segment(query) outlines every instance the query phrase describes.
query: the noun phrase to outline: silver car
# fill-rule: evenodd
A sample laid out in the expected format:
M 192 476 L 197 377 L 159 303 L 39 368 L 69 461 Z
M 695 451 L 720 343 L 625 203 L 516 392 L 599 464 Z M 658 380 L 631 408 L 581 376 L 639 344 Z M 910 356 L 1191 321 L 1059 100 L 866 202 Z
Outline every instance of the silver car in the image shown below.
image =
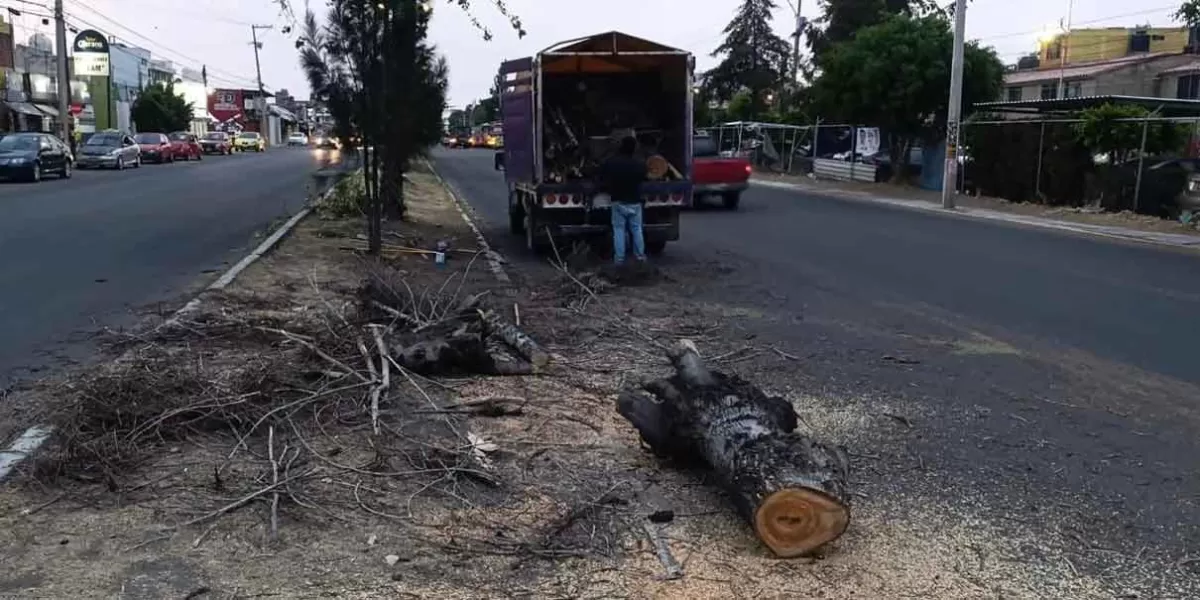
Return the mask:
M 79 169 L 92 168 L 109 168 L 121 170 L 127 167 L 139 167 L 141 163 L 140 148 L 132 137 L 116 131 L 104 131 L 92 135 L 78 148 L 75 167 Z

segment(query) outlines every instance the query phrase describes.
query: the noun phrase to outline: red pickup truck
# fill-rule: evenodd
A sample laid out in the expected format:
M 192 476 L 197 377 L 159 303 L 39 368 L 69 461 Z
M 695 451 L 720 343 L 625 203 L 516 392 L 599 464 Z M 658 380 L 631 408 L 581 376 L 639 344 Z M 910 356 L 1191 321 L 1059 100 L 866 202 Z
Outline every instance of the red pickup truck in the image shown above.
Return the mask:
M 721 157 L 715 140 L 708 136 L 695 136 L 693 142 L 693 206 L 697 205 L 709 197 L 720 197 L 725 208 L 734 211 L 739 205 L 741 193 L 749 187 L 749 178 L 753 168 L 747 160 L 737 157 Z

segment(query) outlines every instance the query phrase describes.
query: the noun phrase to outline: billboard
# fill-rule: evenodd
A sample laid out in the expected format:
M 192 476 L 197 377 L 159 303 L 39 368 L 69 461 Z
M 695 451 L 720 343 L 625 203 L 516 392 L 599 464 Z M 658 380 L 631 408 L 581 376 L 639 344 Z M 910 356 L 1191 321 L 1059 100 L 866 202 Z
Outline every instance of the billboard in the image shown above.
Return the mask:
M 93 76 L 106 77 L 110 75 L 109 53 L 110 49 L 108 39 L 98 31 L 88 29 L 80 31 L 76 36 L 72 46 L 73 50 L 74 72 L 77 76 Z
M 219 121 L 224 122 L 236 117 L 243 115 L 244 111 L 243 106 L 244 102 L 242 90 L 216 89 L 210 98 L 208 109 L 212 116 Z

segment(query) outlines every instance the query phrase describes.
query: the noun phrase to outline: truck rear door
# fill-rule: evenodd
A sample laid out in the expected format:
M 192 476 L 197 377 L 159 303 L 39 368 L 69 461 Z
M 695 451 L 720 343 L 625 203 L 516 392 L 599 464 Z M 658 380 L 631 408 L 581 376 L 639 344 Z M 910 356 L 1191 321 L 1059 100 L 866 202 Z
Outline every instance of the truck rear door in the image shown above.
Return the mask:
M 507 182 L 533 182 L 535 173 L 535 151 L 534 62 L 531 57 L 502 62 L 497 82 L 500 93 L 500 103 L 502 126 L 504 134 L 504 165 Z

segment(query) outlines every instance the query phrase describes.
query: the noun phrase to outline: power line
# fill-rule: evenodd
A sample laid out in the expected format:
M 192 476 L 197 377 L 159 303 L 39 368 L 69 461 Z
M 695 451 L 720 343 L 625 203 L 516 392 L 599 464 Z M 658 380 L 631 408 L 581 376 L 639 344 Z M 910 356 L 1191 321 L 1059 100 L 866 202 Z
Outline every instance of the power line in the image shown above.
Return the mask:
M 204 61 L 199 60 L 168 47 L 126 26 L 91 7 L 75 2 L 77 6 L 91 13 L 133 36 L 151 45 L 156 46 L 165 54 L 172 54 L 193 65 L 205 65 Z M 254 85 L 254 79 L 229 73 L 216 68 L 208 68 L 208 71 L 219 74 L 224 74 L 226 79 L 246 82 L 239 85 Z M 76 15 L 71 15 L 72 19 L 85 23 L 92 27 L 99 29 Z
M 1156 8 L 1121 14 L 1107 16 L 1085 21 L 1072 23 L 1072 27 L 1099 23 L 1148 14 L 1154 14 L 1170 10 L 1176 10 L 1179 5 L 1169 5 Z M 1045 33 L 1044 29 L 1036 30 L 1001 34 L 976 38 L 977 41 L 981 41 L 1010 38 Z

